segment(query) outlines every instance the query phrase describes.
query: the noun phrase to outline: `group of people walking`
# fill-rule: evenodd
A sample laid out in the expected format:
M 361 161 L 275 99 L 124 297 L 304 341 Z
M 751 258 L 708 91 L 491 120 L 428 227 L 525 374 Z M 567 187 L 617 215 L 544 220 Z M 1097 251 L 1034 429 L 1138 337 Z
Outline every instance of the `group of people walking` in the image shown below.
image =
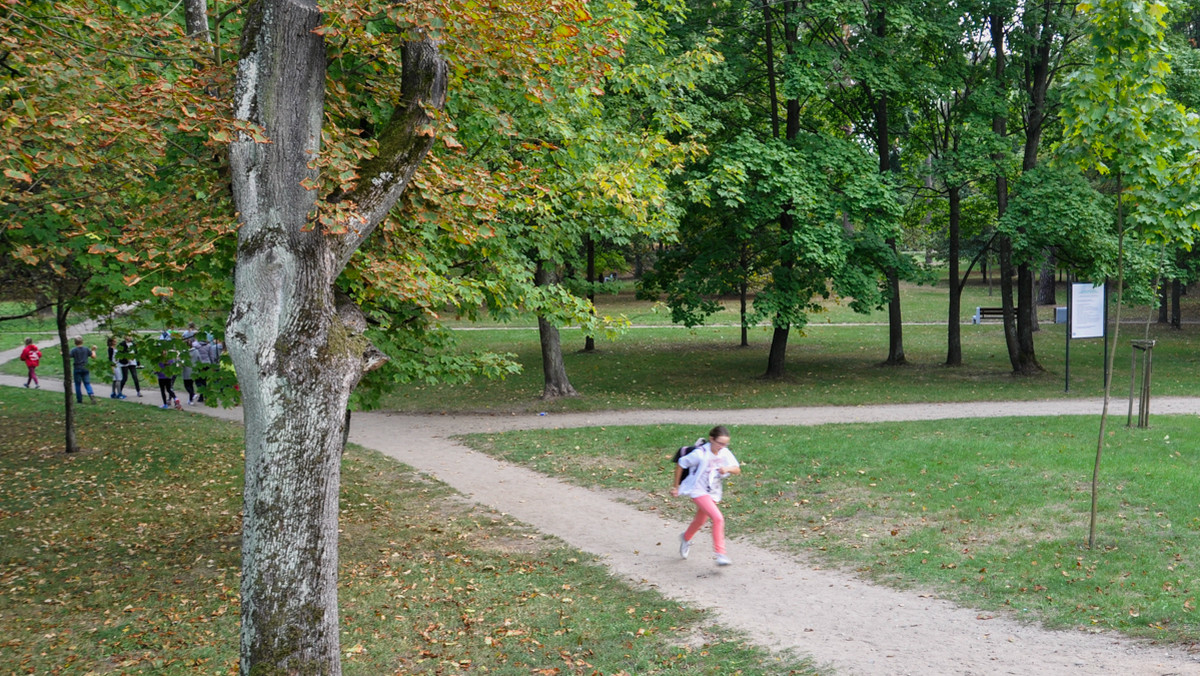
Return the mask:
M 210 372 L 219 365 L 221 350 L 219 341 L 198 333 L 193 322 L 181 333 L 164 330 L 152 344 L 149 340 L 137 341 L 132 333 L 119 340 L 114 336 L 107 340 L 107 358 L 111 371 L 111 399 L 126 399 L 125 388 L 131 381 L 137 397 L 142 397 L 141 382 L 138 373 L 140 369 L 154 367 L 164 409 L 182 409 L 184 404 L 175 391 L 175 381 L 181 376 L 188 396 L 186 404 L 190 405 L 203 402 Z M 90 377 L 90 361 L 99 357 L 96 346 L 85 346 L 82 337 L 73 339 L 74 346 L 70 351 L 76 401 L 82 404 L 85 391 L 91 403 L 97 403 Z M 31 338 L 25 340 L 25 347 L 20 358 L 28 366 L 28 377 L 24 387 L 40 387 L 36 372 L 42 354 Z

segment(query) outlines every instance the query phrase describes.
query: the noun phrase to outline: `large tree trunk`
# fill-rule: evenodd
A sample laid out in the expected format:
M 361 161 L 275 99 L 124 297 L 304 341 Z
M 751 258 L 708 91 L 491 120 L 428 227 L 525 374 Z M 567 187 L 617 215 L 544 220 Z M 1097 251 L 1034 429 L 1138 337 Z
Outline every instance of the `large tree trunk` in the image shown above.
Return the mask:
M 543 399 L 549 399 L 572 396 L 577 396 L 578 392 L 572 386 L 567 375 L 563 358 L 560 335 L 558 329 L 539 313 L 538 322 L 544 379 Z M 539 286 L 548 286 L 556 282 L 556 274 L 539 260 L 535 274 L 536 282 Z
M 56 324 L 57 329 L 64 376 L 64 440 L 66 453 L 73 453 L 79 450 L 76 437 L 75 412 L 75 401 L 73 391 L 73 367 L 70 355 L 70 344 L 67 336 L 69 308 L 61 292 L 54 305 Z
M 961 188 L 955 185 L 949 189 L 948 259 L 949 265 L 949 301 L 947 331 L 947 356 L 945 364 L 949 366 L 962 366 L 961 329 L 961 304 L 962 286 L 959 279 L 960 271 L 960 250 Z
M 318 178 L 310 163 L 320 147 L 326 67 L 326 51 L 315 0 L 258 0 L 248 8 L 239 62 L 235 106 L 236 116 L 262 127 L 271 143 L 257 143 L 245 136 L 231 144 L 230 159 L 235 204 L 240 215 L 234 300 L 227 326 L 227 345 L 238 374 L 245 419 L 245 473 L 241 594 L 241 674 L 340 674 L 337 594 L 339 485 L 348 398 L 364 372 L 382 363 L 382 356 L 362 335 L 366 324 L 361 312 L 346 299 L 335 298 L 334 283 L 351 256 L 394 205 L 434 139 L 419 128 L 432 123 L 423 106 L 442 107 L 447 73 L 432 40 L 404 44 L 403 99 L 380 135 L 380 147 L 389 151 L 363 164 L 360 187 L 344 198 L 355 205 L 355 227 L 340 235 L 327 234 L 309 223 L 318 192 L 306 189 L 301 182 Z

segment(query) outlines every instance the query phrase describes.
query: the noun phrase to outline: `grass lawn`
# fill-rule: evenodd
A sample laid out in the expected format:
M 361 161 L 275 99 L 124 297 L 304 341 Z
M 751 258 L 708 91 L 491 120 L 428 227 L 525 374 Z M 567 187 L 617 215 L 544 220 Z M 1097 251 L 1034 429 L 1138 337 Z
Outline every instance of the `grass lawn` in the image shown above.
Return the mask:
M 664 328 L 634 329 L 614 342 L 600 340 L 594 353 L 579 352 L 584 341 L 577 331 L 562 331 L 567 374 L 581 397 L 544 402 L 539 399 L 543 386 L 540 349 L 536 329 L 460 331 L 464 347 L 515 353 L 524 371 L 503 381 L 478 380 L 465 386 L 409 384 L 384 397 L 382 407 L 415 412 L 465 411 L 508 412 L 670 408 L 695 409 L 945 401 L 1019 400 L 1102 395 L 1104 340 L 1077 340 L 1072 342 L 1070 359 L 1071 391 L 1065 394 L 1064 326 L 1045 325 L 1037 335 L 1038 357 L 1047 372 L 1035 377 L 1013 378 L 999 323 L 963 327 L 964 367 L 944 368 L 946 338 L 944 326 L 905 326 L 906 366 L 880 367 L 887 350 L 888 327 L 875 325 L 812 326 L 789 342 L 787 376 L 779 380 L 763 380 L 771 334 L 760 328 L 751 333 L 751 347 L 740 348 L 737 328 Z M 1191 324 L 1179 331 L 1151 325 L 1151 337 L 1159 340 L 1154 352 L 1154 396 L 1200 394 L 1200 327 Z M 1129 340 L 1143 336 L 1143 327 L 1124 325 L 1116 348 L 1114 395 L 1128 394 L 1131 350 Z
M 78 409 L 79 439 L 86 451 L 69 457 L 61 452 L 61 393 L 5 388 L 0 395 L 0 565 L 0 662 L 5 673 L 236 674 L 242 465 L 241 427 L 201 416 L 107 403 Z M 472 505 L 450 490 L 374 452 L 352 447 L 346 454 L 343 474 L 340 613 L 346 674 L 541 673 L 582 674 L 812 674 L 801 664 L 764 653 L 712 624 L 708 617 L 611 578 L 589 557 L 508 518 Z
M 1096 550 L 1086 549 L 1091 475 L 1098 423 L 1094 417 L 1033 418 L 797 427 L 732 426 L 732 448 L 743 465 L 743 474 L 728 481 L 723 506 L 730 536 L 749 536 L 766 545 L 807 551 L 826 564 L 847 567 L 867 577 L 903 587 L 933 589 L 969 607 L 1008 612 L 1055 627 L 1104 627 L 1136 636 L 1189 644 L 1200 642 L 1200 515 L 1200 464 L 1191 441 L 1200 436 L 1200 418 L 1156 416 L 1149 431 L 1111 426 L 1103 463 Z M 583 485 L 615 488 L 685 524 L 693 512 L 687 500 L 670 498 L 670 452 L 707 431 L 667 425 L 517 432 L 467 437 L 473 447 Z
M 780 380 L 763 381 L 772 335 L 770 327 L 751 328 L 748 347 L 741 347 L 735 300 L 725 300 L 726 312 L 712 319 L 712 325 L 690 329 L 670 325 L 669 312 L 661 304 L 634 300 L 632 286 L 626 282 L 620 294 L 597 296 L 598 310 L 603 314 L 627 316 L 635 326 L 614 341 L 598 338 L 596 352 L 583 353 L 584 337 L 575 329 L 561 331 L 567 375 L 581 397 L 544 402 L 540 343 L 533 318 L 504 326 L 486 322 L 467 325 L 458 333 L 463 349 L 511 353 L 523 371 L 502 381 L 477 380 L 467 385 L 407 384 L 382 399 L 382 408 L 413 412 L 511 412 L 612 410 L 634 408 L 674 408 L 695 409 L 868 404 L 910 402 L 1012 400 L 1091 396 L 1103 394 L 1104 339 L 1073 340 L 1070 349 L 1070 393 L 1066 392 L 1066 326 L 1053 324 L 1053 307 L 1039 307 L 1041 330 L 1035 333 L 1037 356 L 1046 372 L 1036 377 L 1012 377 L 1000 322 L 961 326 L 963 367 L 944 368 L 947 346 L 946 312 L 947 294 L 945 282 L 935 285 L 903 285 L 905 366 L 881 367 L 887 355 L 888 333 L 886 311 L 858 316 L 836 299 L 826 303 L 827 313 L 815 315 L 807 327 L 791 331 L 787 354 L 787 375 Z M 1181 331 L 1151 323 L 1149 336 L 1156 340 L 1152 394 L 1189 396 L 1200 393 L 1200 324 L 1185 324 Z M 1119 337 L 1108 346 L 1115 352 L 1114 395 L 1128 394 L 1132 339 L 1144 337 L 1148 308 L 1125 308 Z M 992 295 L 976 276 L 963 292 L 963 321 L 968 321 L 976 305 L 1000 305 L 998 286 Z M 1200 298 L 1184 296 L 1183 318 L 1200 317 Z M 1060 303 L 1065 304 L 1066 284 L 1059 284 Z
M 0 350 L 6 350 L 23 346 L 25 338 L 33 338 L 36 344 L 40 345 L 50 336 L 56 340 L 57 329 L 52 313 L 49 318 L 43 319 L 36 317 L 8 320 L 0 323 Z M 12 316 L 28 312 L 33 306 L 27 303 L 9 302 L 0 302 L 0 316 Z

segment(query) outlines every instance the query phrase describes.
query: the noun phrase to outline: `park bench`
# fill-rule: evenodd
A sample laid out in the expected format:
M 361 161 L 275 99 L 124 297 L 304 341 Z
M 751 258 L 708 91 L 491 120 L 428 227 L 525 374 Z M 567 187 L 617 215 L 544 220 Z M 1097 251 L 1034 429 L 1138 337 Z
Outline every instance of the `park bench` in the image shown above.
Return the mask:
M 981 324 L 984 319 L 993 318 L 1003 319 L 1003 307 L 977 307 L 972 320 L 972 324 Z M 1014 314 L 1018 309 L 1014 307 Z

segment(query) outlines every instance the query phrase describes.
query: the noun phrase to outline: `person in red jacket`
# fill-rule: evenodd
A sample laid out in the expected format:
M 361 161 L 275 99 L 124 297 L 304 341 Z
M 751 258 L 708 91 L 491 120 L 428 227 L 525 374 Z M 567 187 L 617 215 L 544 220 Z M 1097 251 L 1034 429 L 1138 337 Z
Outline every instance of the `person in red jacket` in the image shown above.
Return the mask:
M 31 338 L 25 339 L 25 346 L 20 356 L 20 360 L 26 364 L 28 369 L 28 378 L 24 385 L 27 389 L 32 381 L 36 389 L 41 387 L 36 374 L 36 369 L 40 363 L 41 355 L 40 351 Z

